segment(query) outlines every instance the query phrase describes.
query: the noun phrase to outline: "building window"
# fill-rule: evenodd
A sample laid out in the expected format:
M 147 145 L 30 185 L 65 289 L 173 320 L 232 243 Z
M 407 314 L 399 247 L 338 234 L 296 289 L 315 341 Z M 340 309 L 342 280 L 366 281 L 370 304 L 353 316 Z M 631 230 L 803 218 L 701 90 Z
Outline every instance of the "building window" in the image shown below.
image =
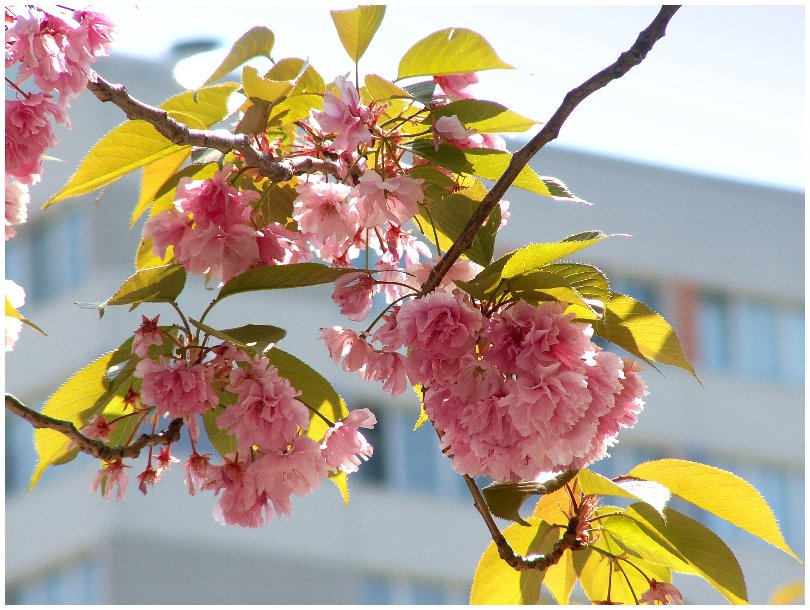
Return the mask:
M 713 293 L 704 293 L 700 297 L 697 309 L 698 352 L 701 363 L 707 370 L 722 372 L 728 370 L 730 361 L 729 348 L 730 341 L 728 305 L 726 300 L 723 296 Z
M 21 228 L 17 236 L 6 244 L 6 276 L 25 288 L 28 304 L 42 303 L 68 291 L 79 284 L 86 278 L 90 259 L 88 242 L 89 234 L 88 217 L 79 211 L 70 211 L 34 222 Z
M 453 604 L 457 605 L 469 603 L 469 586 L 463 586 L 413 579 L 397 579 L 380 575 L 369 575 L 362 578 L 359 585 L 358 604 L 390 605 L 395 604 L 422 605 L 430 605 Z
M 97 604 L 104 603 L 103 586 L 101 574 L 102 570 L 98 561 L 91 558 L 84 558 L 46 573 L 33 580 L 28 581 L 13 585 L 7 590 L 6 597 L 7 603 L 25 605 L 60 604 Z
M 735 324 L 734 340 L 737 348 L 733 351 L 735 372 L 748 376 L 770 379 L 777 379 L 777 343 L 775 309 L 765 303 L 745 299 L 734 302 L 732 306 L 732 313 Z

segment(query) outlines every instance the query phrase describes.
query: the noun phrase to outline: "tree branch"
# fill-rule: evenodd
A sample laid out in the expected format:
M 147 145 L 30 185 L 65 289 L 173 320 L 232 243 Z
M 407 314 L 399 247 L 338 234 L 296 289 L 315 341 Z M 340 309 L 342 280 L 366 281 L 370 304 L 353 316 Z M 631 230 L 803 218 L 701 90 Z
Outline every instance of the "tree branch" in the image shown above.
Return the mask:
M 307 174 L 318 172 L 334 175 L 338 173 L 337 165 L 328 161 L 307 157 L 276 162 L 266 153 L 251 145 L 249 134 L 232 134 L 207 130 L 193 129 L 169 116 L 167 111 L 144 103 L 130 96 L 125 86 L 112 84 L 96 73 L 88 81 L 87 87 L 101 102 L 110 102 L 119 107 L 130 120 L 142 120 L 148 122 L 163 136 L 173 143 L 179 145 L 187 145 L 214 149 L 225 153 L 236 151 L 241 154 L 248 165 L 257 169 L 260 174 L 275 182 L 290 180 L 294 175 Z
M 7 410 L 19 416 L 28 422 L 35 428 L 44 428 L 54 430 L 65 435 L 83 452 L 106 461 L 125 458 L 137 458 L 140 454 L 141 450 L 148 446 L 169 445 L 179 440 L 181 430 L 184 424 L 182 418 L 173 419 L 167 429 L 159 433 L 153 434 L 143 434 L 131 444 L 126 446 L 110 446 L 99 440 L 88 437 L 81 433 L 72 422 L 53 418 L 33 410 L 26 406 L 16 397 L 7 393 L 5 397 L 5 406 Z
M 634 67 L 642 62 L 655 43 L 664 36 L 668 23 L 680 6 L 665 5 L 646 29 L 641 32 L 634 44 L 613 63 L 578 86 L 567 93 L 559 107 L 537 135 L 513 155 L 512 160 L 503 174 L 485 197 L 458 238 L 437 264 L 422 287 L 422 294 L 427 294 L 436 288 L 450 268 L 461 255 L 473 242 L 478 231 L 484 224 L 488 217 L 530 159 L 535 155 L 547 144 L 558 137 L 561 128 L 568 117 L 583 100 L 612 81 L 621 77 Z

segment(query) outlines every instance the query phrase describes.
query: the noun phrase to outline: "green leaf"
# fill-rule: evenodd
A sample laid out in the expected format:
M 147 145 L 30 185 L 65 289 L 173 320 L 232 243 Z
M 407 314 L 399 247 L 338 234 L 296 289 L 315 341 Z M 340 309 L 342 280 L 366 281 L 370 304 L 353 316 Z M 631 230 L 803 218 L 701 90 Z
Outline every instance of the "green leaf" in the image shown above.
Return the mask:
M 474 187 L 450 194 L 433 203 L 429 210 L 420 216 L 423 226 L 425 236 L 435 243 L 434 228 L 447 238 L 438 244 L 445 251 L 461 234 L 470 218 L 478 208 L 481 200 L 486 195 L 486 191 L 480 182 L 476 182 Z M 495 238 L 500 224 L 500 210 L 496 205 L 485 223 L 478 232 L 472 244 L 464 253 L 471 260 L 483 266 L 487 265 L 491 260 L 493 255 Z
M 601 519 L 602 535 L 607 537 L 629 553 L 647 561 L 663 566 L 680 573 L 700 575 L 699 571 L 691 565 L 681 553 L 671 543 L 660 536 L 645 529 L 637 522 L 623 513 L 617 516 Z
M 605 304 L 610 298 L 610 292 L 607 278 L 601 270 L 590 265 L 579 263 L 553 263 L 543 267 L 544 271 L 550 272 L 561 278 L 588 302 L 586 309 L 573 303 L 571 309 L 579 319 L 593 320 L 592 314 L 595 310 L 600 316 L 604 313 Z
M 559 242 L 532 244 L 519 249 L 507 254 L 486 267 L 472 280 L 466 283 L 464 289 L 479 298 L 483 298 L 487 295 L 495 295 L 503 279 L 543 269 L 551 263 L 597 243 L 608 236 L 598 231 L 590 231 L 570 236 Z M 563 279 L 567 279 L 567 274 L 563 268 Z M 590 281 L 597 281 L 592 276 Z
M 173 144 L 161 135 L 146 121 L 137 120 L 126 122 L 110 132 L 94 145 L 65 186 L 42 206 L 47 207 L 61 200 L 85 194 L 104 186 L 139 168 L 189 148 Z M 171 98 L 159 107 L 169 111 L 176 111 L 196 117 L 207 128 L 221 120 L 227 115 L 227 102 L 232 92 L 238 88 L 237 84 L 229 83 L 201 89 L 196 92 L 185 92 Z
M 507 604 L 538 604 L 544 572 L 537 570 L 517 571 L 512 568 L 499 557 L 496 545 L 492 541 L 483 554 L 476 568 L 471 591 L 470 604 L 500 605 Z M 559 538 L 558 530 L 546 523 L 534 518 L 529 518 L 529 528 L 515 524 L 504 529 L 502 533 L 515 552 L 525 557 L 529 553 L 547 553 Z
M 575 585 L 577 580 L 577 575 L 574 567 L 573 556 L 572 552 L 566 552 L 557 563 L 547 568 L 543 579 L 543 583 L 559 605 L 568 605 Z
M 594 323 L 594 333 L 635 355 L 647 361 L 653 361 L 680 367 L 688 371 L 697 378 L 694 370 L 684 354 L 679 340 L 675 332 L 665 319 L 644 304 L 626 295 L 614 293 L 606 305 L 604 318 Z
M 527 118 L 495 102 L 471 99 L 464 99 L 434 108 L 425 123 L 432 126 L 439 118 L 455 115 L 462 124 L 468 129 L 474 129 L 479 133 L 525 132 L 538 122 Z
M 583 493 L 588 495 L 613 496 L 639 500 L 648 504 L 661 515 L 670 497 L 670 492 L 665 486 L 654 482 L 629 479 L 611 480 L 599 474 L 583 468 L 579 473 L 578 480 Z
M 113 296 L 99 306 L 102 310 L 109 306 L 129 304 L 134 306 L 146 302 L 173 302 L 182 291 L 186 281 L 186 271 L 182 265 L 171 264 L 160 267 L 144 269 L 138 271 L 128 279 L 124 283 Z
M 212 445 L 221 457 L 236 453 L 237 449 L 237 442 L 235 436 L 220 428 L 216 420 L 226 408 L 225 406 L 218 406 L 203 413 L 202 417 L 206 433 Z
M 287 265 L 268 265 L 253 268 L 231 279 L 222 286 L 215 300 L 219 301 L 234 294 L 250 291 L 291 288 L 330 283 L 344 274 L 359 271 L 352 268 L 346 269 L 329 267 L 319 263 L 298 263 Z
M 257 70 L 250 66 L 244 66 L 242 74 L 242 81 L 245 94 L 247 98 L 263 100 L 272 104 L 276 103 L 286 96 L 293 89 L 293 83 L 286 81 L 278 81 L 265 78 L 259 75 Z
M 258 225 L 263 227 L 273 222 L 286 225 L 291 221 L 294 209 L 294 201 L 297 196 L 296 186 L 297 178 L 290 181 L 270 184 L 265 187 L 255 208 L 254 216 Z
M 393 99 L 404 99 L 409 100 L 413 99 L 410 93 L 387 80 L 375 74 L 367 74 L 364 79 L 364 86 L 361 91 L 361 98 L 364 103 L 368 104 L 372 101 L 387 101 Z
M 262 56 L 269 57 L 275 41 L 273 32 L 264 26 L 257 26 L 250 29 L 235 42 L 227 55 L 213 73 L 202 85 L 206 86 L 228 74 L 252 58 Z
M 325 89 L 325 82 L 321 75 L 310 65 L 308 61 L 298 58 L 285 58 L 276 62 L 273 66 L 264 76 L 267 78 L 279 81 L 295 81 L 295 85 L 290 95 L 300 95 L 308 93 L 313 94 L 323 94 Z
M 103 410 L 102 414 L 108 422 L 117 419 L 110 434 L 110 440 L 108 444 L 111 446 L 122 446 L 127 444 L 135 435 L 142 422 L 142 418 L 136 415 L 121 418 L 124 414 L 133 413 L 132 407 L 125 402 L 123 396 L 115 395 Z M 128 378 L 132 378 L 131 372 L 129 373 Z M 130 370 L 134 371 L 134 364 Z
M 408 149 L 416 155 L 433 162 L 458 174 L 470 174 L 478 177 L 496 181 L 502 176 L 512 159 L 512 155 L 506 152 L 488 149 L 472 149 L 462 150 L 452 145 L 445 143 L 441 143 L 437 151 L 431 139 L 422 139 L 403 147 Z M 513 183 L 513 186 L 544 196 L 550 196 L 548 188 L 530 166 L 524 166 Z
M 550 192 L 550 196 L 557 200 L 587 205 L 593 205 L 573 194 L 567 186 L 560 180 L 556 178 L 543 176 L 541 179 L 545 184 Z
M 432 79 L 429 80 L 415 83 L 405 86 L 403 89 L 417 101 L 427 108 L 431 106 L 437 83 Z
M 355 9 L 330 11 L 331 16 L 342 44 L 351 59 L 356 63 L 363 56 L 382 21 L 385 13 L 385 5 L 372 5 L 370 6 L 359 6 Z
M 288 380 L 301 393 L 297 398 L 307 406 L 312 412 L 307 435 L 319 443 L 330 426 L 324 421 L 323 417 L 334 423 L 344 418 L 349 414 L 346 404 L 327 380 L 311 367 L 289 353 L 274 347 L 265 354 L 271 364 L 277 368 L 280 375 Z
M 541 482 L 535 481 L 497 482 L 486 486 L 482 490 L 488 506 L 494 516 L 513 521 L 525 526 L 530 525 L 519 515 L 519 510 L 523 503 L 531 496 L 552 493 L 576 476 L 577 471 L 567 471 L 549 480 Z
M 656 535 L 676 548 L 697 573 L 734 604 L 747 603 L 747 593 L 743 575 L 738 562 L 733 553 L 719 537 L 700 523 L 672 509 L 665 509 L 663 518 L 645 504 L 633 504 L 626 511 L 627 516 L 633 519 L 648 533 Z
M 101 412 L 114 395 L 109 391 L 106 376 L 108 368 L 129 358 L 132 338 L 130 338 L 115 351 L 105 354 L 72 375 L 48 400 L 43 407 L 42 413 L 50 417 L 74 423 L 78 429 L 83 427 L 92 417 Z M 42 428 L 34 430 L 34 439 L 38 460 L 29 485 L 29 491 L 34 488 L 44 471 L 51 465 L 68 461 L 77 455 L 77 449 L 69 448 L 70 440 L 61 433 L 53 430 Z
M 578 292 L 566 282 L 565 278 L 549 271 L 534 271 L 511 278 L 503 280 L 492 297 L 499 297 L 502 292 L 512 299 L 522 299 L 531 304 L 552 300 L 566 303 L 575 306 L 579 316 L 589 320 L 597 319 L 598 315 Z
M 487 41 L 479 34 L 470 30 L 461 28 L 448 28 L 434 33 L 419 41 L 406 52 L 399 63 L 397 80 L 417 76 L 431 76 L 477 72 L 494 69 L 511 69 L 512 66 L 502 61 Z
M 10 317 L 18 320 L 31 327 L 45 336 L 48 335 L 41 328 L 23 316 L 11 303 L 7 295 L 5 298 L 5 313 L 6 317 Z
M 270 344 L 279 343 L 286 335 L 286 330 L 270 325 L 260 325 L 250 324 L 234 328 L 218 330 L 193 319 L 189 319 L 193 325 L 210 335 L 237 346 L 258 353 L 265 351 Z
M 139 199 L 133 211 L 130 221 L 131 229 L 140 217 L 148 208 L 160 189 L 178 170 L 189 156 L 189 150 L 186 146 L 174 153 L 143 167 Z
M 654 481 L 666 487 L 675 495 L 737 526 L 782 550 L 798 560 L 800 559 L 788 546 L 781 533 L 777 522 L 769 506 L 759 492 L 751 485 L 738 476 L 718 468 L 690 461 L 675 459 L 663 459 L 642 463 L 632 469 L 628 474 L 643 480 Z

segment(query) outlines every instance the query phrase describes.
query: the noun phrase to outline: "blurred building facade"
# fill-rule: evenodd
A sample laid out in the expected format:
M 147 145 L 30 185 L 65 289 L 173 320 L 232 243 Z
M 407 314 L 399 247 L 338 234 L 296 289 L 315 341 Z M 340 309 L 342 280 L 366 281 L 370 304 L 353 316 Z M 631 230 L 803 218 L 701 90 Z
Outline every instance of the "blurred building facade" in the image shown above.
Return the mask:
M 439 452 L 431 429 L 412 430 L 419 409 L 414 395 L 392 399 L 335 367 L 317 337 L 319 327 L 343 323 L 326 287 L 234 296 L 209 318 L 211 325 L 236 326 L 250 322 L 274 324 L 289 330 L 282 346 L 323 373 L 353 408 L 370 406 L 381 422 L 370 435 L 376 454 L 350 481 L 351 503 L 347 509 L 330 484 L 295 503 L 293 519 L 278 519 L 260 531 L 225 528 L 212 521 L 210 495 L 188 497 L 179 466 L 144 498 L 132 483 L 125 503 L 107 503 L 87 491 L 98 464 L 84 455 L 67 466 L 51 468 L 30 495 L 25 492 L 35 460 L 29 425 L 6 415 L 6 602 L 16 603 L 466 603 L 475 565 L 490 540 L 462 482 Z M 804 193 L 716 179 L 551 147 L 532 162 L 539 174 L 558 177 L 594 207 L 550 201 L 513 189 L 508 196 L 512 218 L 497 243 L 498 254 L 531 242 L 555 241 L 590 228 L 621 234 L 579 254 L 580 259 L 604 269 L 616 290 L 637 297 L 664 315 L 675 326 L 703 384 L 678 369 L 646 370 L 650 393 L 637 427 L 622 434 L 612 457 L 593 467 L 608 475 L 622 474 L 641 461 L 669 456 L 699 461 L 731 470 L 757 486 L 775 512 L 788 543 L 804 556 Z M 138 176 L 129 176 L 102 192 L 61 203 L 42 213 L 35 208 L 61 187 L 91 144 L 122 120 L 121 112 L 84 94 L 72 107 L 73 132 L 64 133 L 53 155 L 67 162 L 46 164 L 43 184 L 34 189 L 31 218 L 6 245 L 6 276 L 25 287 L 28 297 L 23 313 L 50 334 L 44 338 L 27 329 L 6 360 L 6 389 L 37 407 L 74 371 L 122 342 L 139 325 L 139 314 L 171 313 L 152 306 L 134 312 L 110 309 L 102 319 L 72 303 L 104 301 L 131 273 L 140 230 L 124 229 L 138 196 Z M 803 578 L 803 568 L 785 555 L 724 522 L 693 513 L 731 545 L 744 569 L 752 602 L 764 603 L 776 586 Z M 178 91 L 168 65 L 119 58 L 102 61 L 97 68 L 108 79 L 126 84 L 133 96 L 156 104 Z M 678 578 L 687 602 L 717 603 L 723 599 L 697 578 Z M 199 313 L 212 295 L 192 279 L 182 305 Z

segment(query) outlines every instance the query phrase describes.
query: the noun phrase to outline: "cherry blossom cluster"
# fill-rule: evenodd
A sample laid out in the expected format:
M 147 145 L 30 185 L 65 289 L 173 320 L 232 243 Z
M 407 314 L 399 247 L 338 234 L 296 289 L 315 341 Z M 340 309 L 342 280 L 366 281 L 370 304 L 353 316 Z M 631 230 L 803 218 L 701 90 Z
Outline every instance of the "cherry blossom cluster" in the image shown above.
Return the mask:
M 291 495 L 304 496 L 312 492 L 326 476 L 337 471 L 356 472 L 362 461 L 371 457 L 373 449 L 358 428 L 374 428 L 377 418 L 367 409 L 356 409 L 341 421 L 333 422 L 320 440 L 307 435 L 311 417 L 310 409 L 297 398 L 300 394 L 262 354 L 251 355 L 229 343 L 222 343 L 209 349 L 183 342 L 158 324 L 158 318 L 144 318 L 133 339 L 132 352 L 138 361 L 133 373 L 137 380 L 125 401 L 131 408 L 118 420 L 135 417 L 158 424 L 159 418 L 182 419 L 188 431 L 193 453 L 184 464 L 185 480 L 190 495 L 208 489 L 218 496 L 213 515 L 220 523 L 253 527 L 261 526 L 275 515 L 291 515 Z M 196 446 L 201 435 L 200 420 L 203 416 L 212 418 L 219 429 L 233 437 L 233 452 L 225 455 L 221 464 L 211 464 L 210 455 L 198 453 Z M 123 498 L 127 482 L 126 465 L 119 459 L 101 469 L 93 483 L 93 492 L 103 483 L 106 498 Z M 138 476 L 140 490 L 145 493 L 176 460 L 166 447 L 155 457 L 150 450 L 147 466 Z M 82 430 L 85 435 L 109 442 L 111 432 L 118 422 L 98 417 Z
M 620 429 L 634 425 L 647 391 L 638 374 L 640 367 L 636 362 L 603 350 L 590 341 L 594 329 L 588 324 L 573 321 L 574 315 L 565 313 L 568 304 L 554 301 L 533 305 L 520 300 L 485 317 L 475 302 L 462 292 L 443 289 L 395 307 L 385 316 L 383 325 L 372 335 L 338 327 L 322 329 L 322 337 L 332 358 L 367 380 L 382 380 L 394 396 L 411 384 L 422 387 L 424 411 L 441 435 L 441 449 L 451 457 L 456 471 L 473 476 L 485 475 L 500 481 L 536 479 L 541 473 L 581 468 L 606 456 Z
M 16 97 L 5 101 L 5 241 L 17 235 L 15 227 L 27 221 L 27 208 L 30 202 L 29 186 L 40 182 L 43 153 L 57 144 L 53 122 L 69 127 L 67 111 L 71 99 L 83 89 L 91 72 L 90 65 L 99 57 L 107 54 L 114 26 L 104 15 L 88 11 L 63 11 L 59 14 L 30 6 L 5 6 L 5 55 L 6 71 L 16 69 L 16 77 L 12 81 L 7 75 L 6 82 L 15 91 Z M 6 351 L 13 349 L 21 328 L 20 320 L 6 316 Z M 6 293 L 18 307 L 24 305 L 25 289 L 6 279 Z M 31 77 L 39 92 L 25 91 L 20 87 Z

